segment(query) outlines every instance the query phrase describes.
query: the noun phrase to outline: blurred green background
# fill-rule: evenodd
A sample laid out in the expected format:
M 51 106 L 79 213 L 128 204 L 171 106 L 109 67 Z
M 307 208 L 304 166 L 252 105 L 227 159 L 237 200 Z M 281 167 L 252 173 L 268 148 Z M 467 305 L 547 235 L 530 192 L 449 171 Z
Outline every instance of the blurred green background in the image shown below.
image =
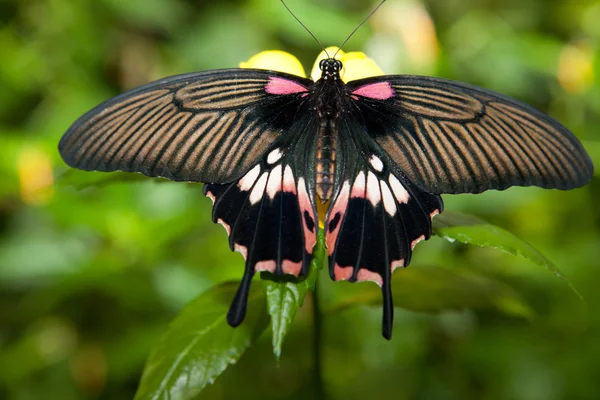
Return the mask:
M 210 201 L 202 196 L 202 186 L 143 179 L 105 181 L 110 175 L 69 171 L 55 150 L 60 137 L 78 116 L 114 94 L 161 77 L 196 70 L 234 67 L 262 49 L 282 49 L 297 55 L 309 71 L 320 48 L 276 0 L 201 1 L 183 0 L 1 0 L 0 13 L 0 399 L 130 399 L 134 395 L 148 351 L 184 304 L 218 282 L 241 278 L 243 261 L 238 253 L 229 253 L 225 231 L 210 221 Z M 417 247 L 411 268 L 440 265 L 472 271 L 511 284 L 538 313 L 533 322 L 505 316 L 493 311 L 446 311 L 432 315 L 397 309 L 393 341 L 387 342 L 380 337 L 380 307 L 363 306 L 324 316 L 323 371 L 327 394 L 332 398 L 357 399 L 373 396 L 400 399 L 498 399 L 539 400 L 600 398 L 600 210 L 600 181 L 597 173 L 591 185 L 567 193 L 524 187 L 479 195 L 445 196 L 446 209 L 472 213 L 501 226 L 534 245 L 559 266 L 587 300 L 587 308 L 558 278 L 529 262 L 496 251 L 452 244 L 435 237 Z M 522 99 L 557 118 L 581 139 L 599 168 L 600 158 L 600 1 L 584 0 L 391 0 L 348 42 L 345 51 L 365 51 L 388 73 L 411 73 L 446 77 L 479 85 Z M 241 360 L 201 394 L 201 398 L 306 398 L 312 393 L 311 308 L 303 307 L 285 344 L 279 366 L 271 353 L 269 332 Z M 376 3 L 354 0 L 289 0 L 289 5 L 323 43 L 338 46 Z M 325 310 L 345 288 L 323 276 L 319 283 Z

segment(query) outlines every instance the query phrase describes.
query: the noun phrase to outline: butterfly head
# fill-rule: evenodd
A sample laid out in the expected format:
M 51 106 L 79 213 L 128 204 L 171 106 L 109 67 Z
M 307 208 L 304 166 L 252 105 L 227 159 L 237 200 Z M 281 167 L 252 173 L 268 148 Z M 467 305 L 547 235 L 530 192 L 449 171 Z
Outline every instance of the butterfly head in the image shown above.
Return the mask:
M 332 58 L 328 58 L 320 61 L 319 67 L 322 72 L 321 79 L 325 79 L 340 80 L 340 72 L 342 68 L 342 61 Z

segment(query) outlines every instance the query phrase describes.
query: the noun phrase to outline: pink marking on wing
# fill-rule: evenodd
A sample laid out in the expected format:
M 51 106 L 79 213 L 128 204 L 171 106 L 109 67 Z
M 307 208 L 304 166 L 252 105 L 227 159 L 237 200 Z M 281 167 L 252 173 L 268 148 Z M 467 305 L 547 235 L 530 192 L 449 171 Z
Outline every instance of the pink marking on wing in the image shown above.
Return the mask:
M 240 245 L 236 243 L 234 246 L 234 251 L 240 252 L 246 261 L 248 252 L 247 247 Z
M 254 269 L 255 267 L 255 271 L 266 271 L 274 273 L 276 269 L 276 264 L 274 260 L 267 260 L 265 261 L 261 261 L 256 263 Z
M 210 198 L 212 202 L 213 206 L 216 200 L 215 196 L 209 191 L 206 193 L 206 197 Z
M 393 273 L 395 269 L 402 267 L 404 267 L 404 259 L 399 259 L 401 260 L 396 260 L 392 261 L 390 267 L 390 271 Z
M 306 211 L 313 219 L 314 224 L 312 233 L 307 225 L 304 217 L 302 217 L 302 223 L 303 227 L 305 242 L 305 249 L 307 253 L 312 254 L 313 247 L 316 243 L 316 231 L 317 227 L 316 218 L 312 205 L 311 201 L 306 189 L 305 182 L 303 178 L 299 178 L 297 188 L 298 186 L 298 194 L 299 206 L 301 211 L 301 215 L 303 216 Z
M 430 218 L 433 219 L 433 217 L 434 217 L 439 214 L 440 214 L 439 210 L 437 209 L 435 210 L 430 214 Z
M 353 274 L 353 267 L 350 266 L 346 267 L 342 267 L 337 264 L 335 264 L 334 269 L 334 276 L 335 280 L 347 280 L 351 278 Z
M 366 184 L 365 179 L 365 175 L 361 170 L 357 176 L 354 183 L 352 187 L 351 196 L 352 197 L 364 198 L 365 196 L 365 188 Z
M 296 194 L 296 183 L 295 183 L 293 174 L 290 166 L 288 164 L 285 168 L 284 172 L 283 183 L 283 191 L 289 193 Z
M 371 271 L 367 269 L 360 269 L 358 272 L 357 277 L 357 281 L 361 282 L 364 281 L 370 281 L 374 282 L 380 286 L 382 286 L 383 282 L 383 280 L 380 274 Z
M 326 246 L 328 250 L 328 254 L 332 256 L 341 226 L 345 216 L 349 197 L 350 187 L 348 181 L 345 181 L 333 205 L 326 222 Z M 330 222 L 338 214 L 340 214 L 339 222 L 333 231 L 328 231 Z
M 216 221 L 224 227 L 228 235 L 230 235 L 231 231 L 230 225 L 225 222 L 221 219 L 220 218 Z
M 380 100 L 386 100 L 391 98 L 395 96 L 395 92 L 390 83 L 388 82 L 378 82 L 376 83 L 368 84 L 360 87 L 352 92 L 353 95 L 357 95 L 373 99 Z
M 284 274 L 290 274 L 295 276 L 299 276 L 302 266 L 302 262 L 293 262 L 289 260 L 283 260 L 282 263 L 282 270 Z
M 300 93 L 307 92 L 308 90 L 307 88 L 300 84 L 291 80 L 286 79 L 277 77 L 270 77 L 269 81 L 265 87 L 265 91 L 270 94 L 280 95 L 284 95 Z
M 422 235 L 421 236 L 411 242 L 411 250 L 414 250 L 415 246 L 421 241 L 425 239 L 425 237 L 426 236 Z

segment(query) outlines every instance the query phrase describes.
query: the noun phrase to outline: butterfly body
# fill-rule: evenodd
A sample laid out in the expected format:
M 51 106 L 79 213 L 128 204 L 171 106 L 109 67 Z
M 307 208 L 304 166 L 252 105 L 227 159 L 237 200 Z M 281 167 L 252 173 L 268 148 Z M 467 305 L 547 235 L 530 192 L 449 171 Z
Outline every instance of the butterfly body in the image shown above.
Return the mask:
M 244 319 L 250 284 L 257 271 L 298 277 L 306 274 L 320 225 L 325 233 L 330 276 L 335 280 L 372 281 L 381 286 L 383 295 L 383 335 L 390 338 L 393 316 L 390 276 L 396 268 L 408 266 L 415 244 L 430 237 L 432 217 L 443 211 L 442 193 L 474 193 L 516 185 L 566 189 L 582 186 L 592 178 L 593 165 L 576 137 L 552 118 L 514 99 L 467 84 L 436 78 L 401 75 L 374 77 L 344 83 L 340 78 L 341 62 L 332 58 L 320 62 L 322 76 L 316 82 L 281 72 L 239 69 L 209 71 L 167 78 L 127 92 L 94 108 L 74 123 L 61 140 L 58 148 L 67 165 L 86 170 L 141 172 L 149 176 L 161 176 L 178 181 L 205 182 L 204 193 L 213 200 L 213 221 L 226 227 L 231 249 L 240 252 L 246 261 L 244 275 L 229 312 L 227 321 L 234 327 Z

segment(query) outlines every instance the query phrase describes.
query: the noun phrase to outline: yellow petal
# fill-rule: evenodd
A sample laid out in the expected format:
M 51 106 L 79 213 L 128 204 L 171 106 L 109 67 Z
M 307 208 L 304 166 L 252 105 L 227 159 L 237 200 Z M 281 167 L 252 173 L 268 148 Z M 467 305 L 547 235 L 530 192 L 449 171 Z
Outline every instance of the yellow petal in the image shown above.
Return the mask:
M 345 54 L 344 58 L 341 60 L 344 66 L 345 72 L 341 79 L 345 82 L 375 76 L 383 75 L 383 72 L 380 67 L 376 64 L 374 60 L 368 57 L 363 52 L 350 52 Z
M 319 54 L 313 67 L 311 73 L 311 78 L 315 81 L 321 77 L 321 72 L 319 68 L 319 64 L 322 59 L 328 58 L 328 53 L 331 57 L 337 52 L 335 58 L 341 61 L 343 65 L 343 68 L 340 74 L 342 80 L 346 83 L 353 80 L 376 76 L 383 75 L 383 72 L 379 66 L 370 58 L 361 52 L 350 52 L 346 53 L 342 50 L 338 51 L 338 47 L 333 46 L 327 48 Z
M 304 69 L 299 60 L 291 54 L 283 51 L 275 50 L 270 50 L 268 51 L 263 51 L 253 56 L 246 62 L 241 62 L 239 66 L 242 68 L 253 68 L 270 70 L 288 73 L 298 76 L 306 77 Z

